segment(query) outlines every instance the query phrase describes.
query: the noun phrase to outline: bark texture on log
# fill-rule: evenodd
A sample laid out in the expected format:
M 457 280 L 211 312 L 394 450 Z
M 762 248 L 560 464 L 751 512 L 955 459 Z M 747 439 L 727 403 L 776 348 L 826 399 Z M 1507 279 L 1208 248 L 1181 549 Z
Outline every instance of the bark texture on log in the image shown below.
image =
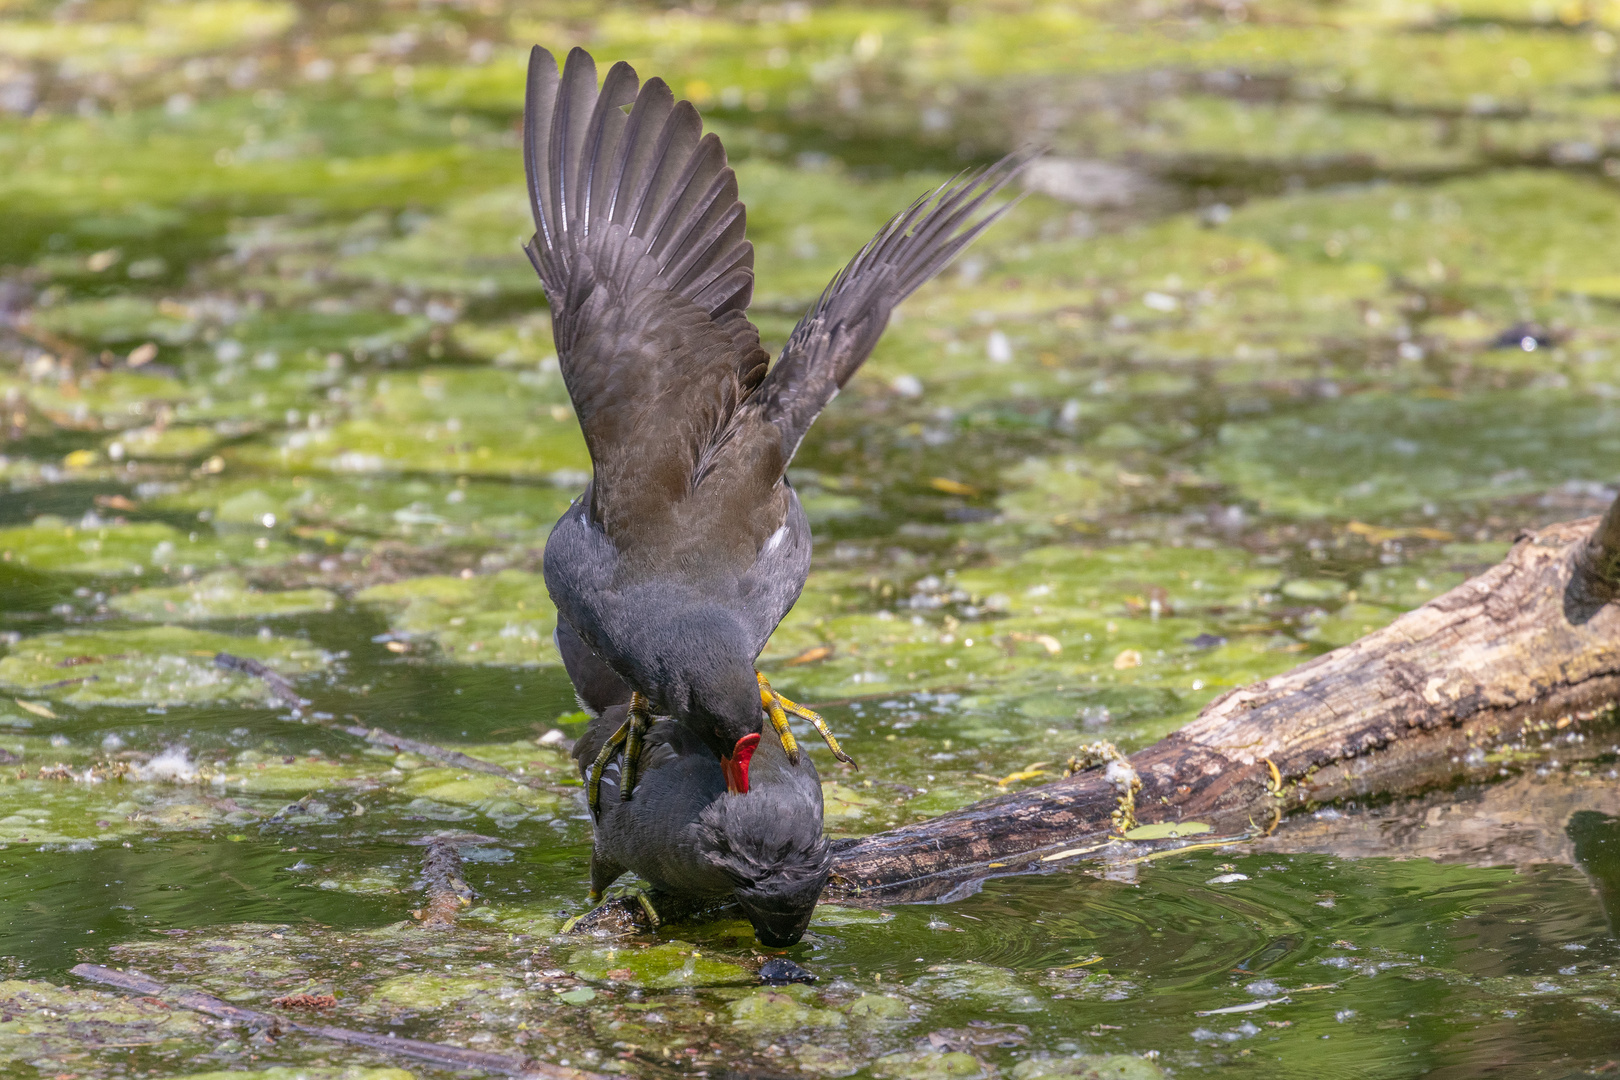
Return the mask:
M 470 836 L 465 834 L 447 834 L 426 839 L 421 882 L 427 901 L 424 907 L 412 912 L 424 927 L 443 929 L 453 927 L 462 911 L 471 906 L 477 894 L 468 886 L 463 877 L 463 864 L 458 845 L 468 840 L 488 842 L 490 838 Z
M 1468 770 L 1458 764 L 1474 746 L 1489 749 L 1545 726 L 1587 723 L 1604 715 L 1620 695 L 1620 574 L 1620 506 L 1619 499 L 1603 518 L 1559 524 L 1522 537 L 1503 562 L 1366 637 L 1279 675 L 1215 699 L 1187 726 L 1129 758 L 1144 785 L 1135 802 L 1141 823 L 1200 821 L 1225 834 L 1270 824 L 1289 808 L 1356 795 L 1407 792 L 1447 781 Z M 946 899 L 990 875 L 1027 871 L 1047 860 L 1100 850 L 1108 843 L 1118 792 L 1094 770 L 1029 791 L 994 798 L 924 822 L 842 844 L 836 852 L 830 898 Z

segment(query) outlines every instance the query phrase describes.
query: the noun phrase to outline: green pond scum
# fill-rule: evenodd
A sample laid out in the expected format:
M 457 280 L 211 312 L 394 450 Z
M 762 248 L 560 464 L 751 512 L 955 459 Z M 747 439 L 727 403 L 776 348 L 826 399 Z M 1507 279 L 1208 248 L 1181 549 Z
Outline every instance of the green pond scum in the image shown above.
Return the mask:
M 1472 762 L 1499 780 L 1390 804 L 1313 807 L 1262 841 L 1202 845 L 1174 857 L 1056 861 L 1048 874 L 995 878 L 947 904 L 824 905 L 791 956 L 817 983 L 762 987 L 750 926 L 726 911 L 622 938 L 560 933 L 586 907 L 590 830 L 569 745 L 584 725 L 550 639 L 556 617 L 539 572 L 546 531 L 588 476 L 539 287 L 517 246 L 530 229 L 519 154 L 522 66 L 531 43 L 629 62 L 698 104 L 735 164 L 757 254 L 756 320 L 773 351 L 831 275 L 889 215 L 953 173 L 1031 141 L 1048 147 L 1015 211 L 901 310 L 872 360 L 810 436 L 791 473 L 817 534 L 805 595 L 760 660 L 775 687 L 822 710 L 862 771 L 821 759 L 830 833 L 859 837 L 1053 779 L 1082 742 L 1142 748 L 1223 693 L 1357 639 L 1499 560 L 1522 528 L 1598 513 L 1620 488 L 1620 8 L 1611 0 L 960 0 L 944 2 L 393 0 L 0 0 L 0 1078 L 438 1080 L 451 1070 L 311 1037 L 230 1024 L 71 976 L 80 961 L 127 968 L 261 1011 L 302 993 L 325 1005 L 303 1019 L 632 1077 L 1364 1078 L 1612 1075 L 1620 1032 L 1620 791 L 1613 729 L 1547 733 Z M 423 852 L 453 845 L 475 898 L 450 928 L 426 927 Z M 362 736 L 375 727 L 502 766 L 484 773 Z

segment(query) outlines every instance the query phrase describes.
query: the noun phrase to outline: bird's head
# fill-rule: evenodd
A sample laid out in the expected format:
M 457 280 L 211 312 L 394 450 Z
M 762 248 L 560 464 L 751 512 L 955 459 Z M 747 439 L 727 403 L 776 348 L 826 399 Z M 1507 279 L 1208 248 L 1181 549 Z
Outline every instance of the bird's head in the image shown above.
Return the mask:
M 832 870 L 831 844 L 823 832 L 823 811 L 819 778 L 807 757 L 797 766 L 790 766 L 773 731 L 766 731 L 757 793 L 745 798 L 727 796 L 715 801 L 702 815 L 699 832 L 705 859 L 732 880 L 735 898 L 765 946 L 783 949 L 800 941 Z
M 664 686 L 666 710 L 700 738 L 721 762 L 730 791 L 745 794 L 749 789 L 749 763 L 758 744 L 764 718 L 749 640 L 731 616 L 709 608 L 686 612 L 679 624 L 667 633 L 659 655 L 664 673 L 648 682 Z
M 760 742 L 760 731 L 765 723 L 765 712 L 760 707 L 760 683 L 753 671 L 752 655 L 744 644 L 726 641 L 727 635 L 705 626 L 710 633 L 690 639 L 688 644 L 708 644 L 709 648 L 690 649 L 695 656 L 687 656 L 675 684 L 681 689 L 670 703 L 671 713 L 711 749 L 726 773 L 726 788 L 736 793 L 748 793 L 748 763 Z
M 707 685 L 691 699 L 686 715 L 682 717 L 720 760 L 729 791 L 744 795 L 750 790 L 749 769 L 751 760 L 760 741 L 763 719 L 757 681 L 751 666 L 745 664 L 735 671 L 711 669 L 705 681 Z
M 813 917 L 816 905 L 830 874 L 830 857 L 826 857 L 810 872 L 794 874 L 777 874 L 756 886 L 737 888 L 734 897 L 753 927 L 760 943 L 772 948 L 788 948 L 799 942 Z

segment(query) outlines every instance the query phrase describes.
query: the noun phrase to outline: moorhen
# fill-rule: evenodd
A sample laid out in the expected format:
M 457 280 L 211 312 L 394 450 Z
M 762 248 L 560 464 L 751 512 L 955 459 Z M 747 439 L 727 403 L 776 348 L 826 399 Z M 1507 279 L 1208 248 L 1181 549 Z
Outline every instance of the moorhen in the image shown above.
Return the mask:
M 628 869 L 660 891 L 691 900 L 732 896 L 750 920 L 761 943 L 781 949 L 799 942 L 831 870 L 830 846 L 822 831 L 823 803 L 818 773 L 807 754 L 794 763 L 774 731 L 766 734 L 752 758 L 750 795 L 729 792 L 726 774 L 705 742 L 687 725 L 661 718 L 645 732 L 639 785 L 634 801 L 606 797 L 594 817 L 594 843 L 591 862 L 591 898 L 595 900 Z M 602 710 L 572 751 L 587 779 L 601 750 L 627 719 L 628 702 Z M 599 783 L 610 788 L 618 786 L 623 768 L 614 763 L 604 770 Z
M 631 798 L 653 715 L 672 717 L 719 759 L 729 791 L 748 793 L 750 760 L 768 716 L 791 762 L 800 758 L 786 715 L 791 712 L 814 724 L 839 759 L 850 763 L 820 716 L 774 692 L 753 663 L 803 588 L 810 564 L 811 530 L 785 471 L 811 423 L 871 352 L 895 306 L 935 274 L 1006 209 L 985 207 L 1031 157 L 1024 152 L 941 186 L 889 221 L 837 276 L 793 331 L 773 366 L 745 312 L 752 296 L 753 255 L 735 177 L 715 134 L 704 135 L 697 111 L 656 77 L 642 86 L 630 65 L 615 63 L 598 89 L 594 59 L 582 49 L 571 50 L 560 76 L 552 54 L 536 46 L 530 57 L 524 123 L 526 176 L 536 232 L 525 248 L 548 297 L 559 364 L 591 457 L 593 478 L 549 534 L 542 566 L 559 617 L 596 663 L 593 678 L 606 671 L 629 691 L 625 718 L 601 745 L 586 777 L 593 812 L 605 764 L 623 747 L 622 799 Z

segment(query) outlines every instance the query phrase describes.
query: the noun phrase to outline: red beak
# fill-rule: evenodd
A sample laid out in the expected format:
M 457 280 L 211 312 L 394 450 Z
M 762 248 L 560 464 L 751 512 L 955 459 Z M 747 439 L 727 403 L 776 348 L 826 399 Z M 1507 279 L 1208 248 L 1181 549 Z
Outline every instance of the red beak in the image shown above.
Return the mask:
M 721 757 L 722 768 L 726 778 L 728 791 L 737 794 L 746 794 L 749 790 L 749 764 L 761 737 L 759 733 L 754 733 L 738 739 L 732 754 Z

